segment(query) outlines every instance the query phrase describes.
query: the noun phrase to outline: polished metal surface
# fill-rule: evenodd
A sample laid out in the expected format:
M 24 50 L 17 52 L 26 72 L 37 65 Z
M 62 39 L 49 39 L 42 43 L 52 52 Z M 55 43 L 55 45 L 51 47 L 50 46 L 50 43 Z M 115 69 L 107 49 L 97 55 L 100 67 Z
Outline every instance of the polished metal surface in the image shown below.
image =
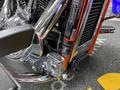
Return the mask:
M 59 8 L 63 0 L 55 0 L 52 5 L 48 6 L 48 7 L 42 15 L 38 21 L 35 26 L 35 30 L 39 33 L 39 37 L 40 36 L 44 33 L 47 26 L 50 21 L 54 15 L 58 10 L 56 9 L 60 9 Z M 56 12 L 56 10 L 57 10 L 57 11 Z

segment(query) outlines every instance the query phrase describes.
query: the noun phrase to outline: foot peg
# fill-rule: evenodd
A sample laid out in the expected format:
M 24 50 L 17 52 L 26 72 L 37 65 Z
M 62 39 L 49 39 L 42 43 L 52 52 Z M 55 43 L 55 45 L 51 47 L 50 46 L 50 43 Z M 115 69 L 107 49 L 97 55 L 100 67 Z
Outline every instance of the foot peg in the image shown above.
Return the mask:
M 111 26 L 102 26 L 100 34 L 101 32 L 101 34 L 108 33 L 114 33 L 115 31 L 115 27 Z

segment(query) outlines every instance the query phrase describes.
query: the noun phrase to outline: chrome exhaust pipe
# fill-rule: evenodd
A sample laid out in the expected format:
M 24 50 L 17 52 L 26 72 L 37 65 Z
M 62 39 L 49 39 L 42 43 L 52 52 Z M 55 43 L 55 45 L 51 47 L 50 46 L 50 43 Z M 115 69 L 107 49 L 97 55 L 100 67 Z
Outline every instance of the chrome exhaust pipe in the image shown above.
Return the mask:
M 57 11 L 57 8 L 58 10 L 63 0 L 55 0 L 53 4 L 49 6 L 48 7 L 39 19 L 38 21 L 34 27 L 37 33 L 38 31 L 39 35 L 40 37 L 42 34 L 45 30 L 45 29 L 48 25 L 50 21 L 54 15 Z M 52 0 L 52 2 L 53 2 L 53 1 Z

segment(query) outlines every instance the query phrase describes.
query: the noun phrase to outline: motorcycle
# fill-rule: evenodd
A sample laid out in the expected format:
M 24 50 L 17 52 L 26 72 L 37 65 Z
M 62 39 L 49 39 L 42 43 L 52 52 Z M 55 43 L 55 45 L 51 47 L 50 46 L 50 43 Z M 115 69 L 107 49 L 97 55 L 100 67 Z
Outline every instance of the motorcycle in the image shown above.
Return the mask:
M 100 32 L 100 29 L 108 7 L 110 0 L 16 0 L 16 2 L 13 2 L 13 0 L 4 0 L 3 5 L 1 8 L 0 19 L 0 27 L 1 31 L 5 31 L 7 29 L 11 29 L 12 32 L 13 30 L 17 31 L 16 28 L 20 28 L 25 30 L 25 28 L 34 30 L 32 35 L 31 36 L 31 43 L 25 48 L 26 47 L 7 53 L 6 59 L 7 58 L 14 61 L 26 62 L 30 64 L 32 68 L 35 72 L 34 73 L 22 74 L 18 74 L 23 77 L 27 76 L 27 78 L 21 79 L 17 79 L 23 82 L 43 82 L 48 81 L 52 79 L 58 79 L 69 80 L 73 73 L 79 72 L 78 67 L 79 64 L 81 60 L 82 60 L 86 57 L 92 55 L 93 50 L 98 36 Z M 22 39 L 26 40 L 26 37 Z

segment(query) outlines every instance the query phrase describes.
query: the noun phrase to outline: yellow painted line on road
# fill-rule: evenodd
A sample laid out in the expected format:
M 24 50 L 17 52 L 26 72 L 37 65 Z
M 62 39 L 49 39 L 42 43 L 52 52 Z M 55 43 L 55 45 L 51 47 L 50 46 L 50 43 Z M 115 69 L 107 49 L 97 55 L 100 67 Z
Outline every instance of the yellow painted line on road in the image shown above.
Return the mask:
M 87 90 L 93 90 L 90 86 Z
M 106 74 L 102 76 L 97 80 L 99 83 L 104 89 L 105 90 L 120 90 L 120 73 L 109 73 L 107 74 Z

